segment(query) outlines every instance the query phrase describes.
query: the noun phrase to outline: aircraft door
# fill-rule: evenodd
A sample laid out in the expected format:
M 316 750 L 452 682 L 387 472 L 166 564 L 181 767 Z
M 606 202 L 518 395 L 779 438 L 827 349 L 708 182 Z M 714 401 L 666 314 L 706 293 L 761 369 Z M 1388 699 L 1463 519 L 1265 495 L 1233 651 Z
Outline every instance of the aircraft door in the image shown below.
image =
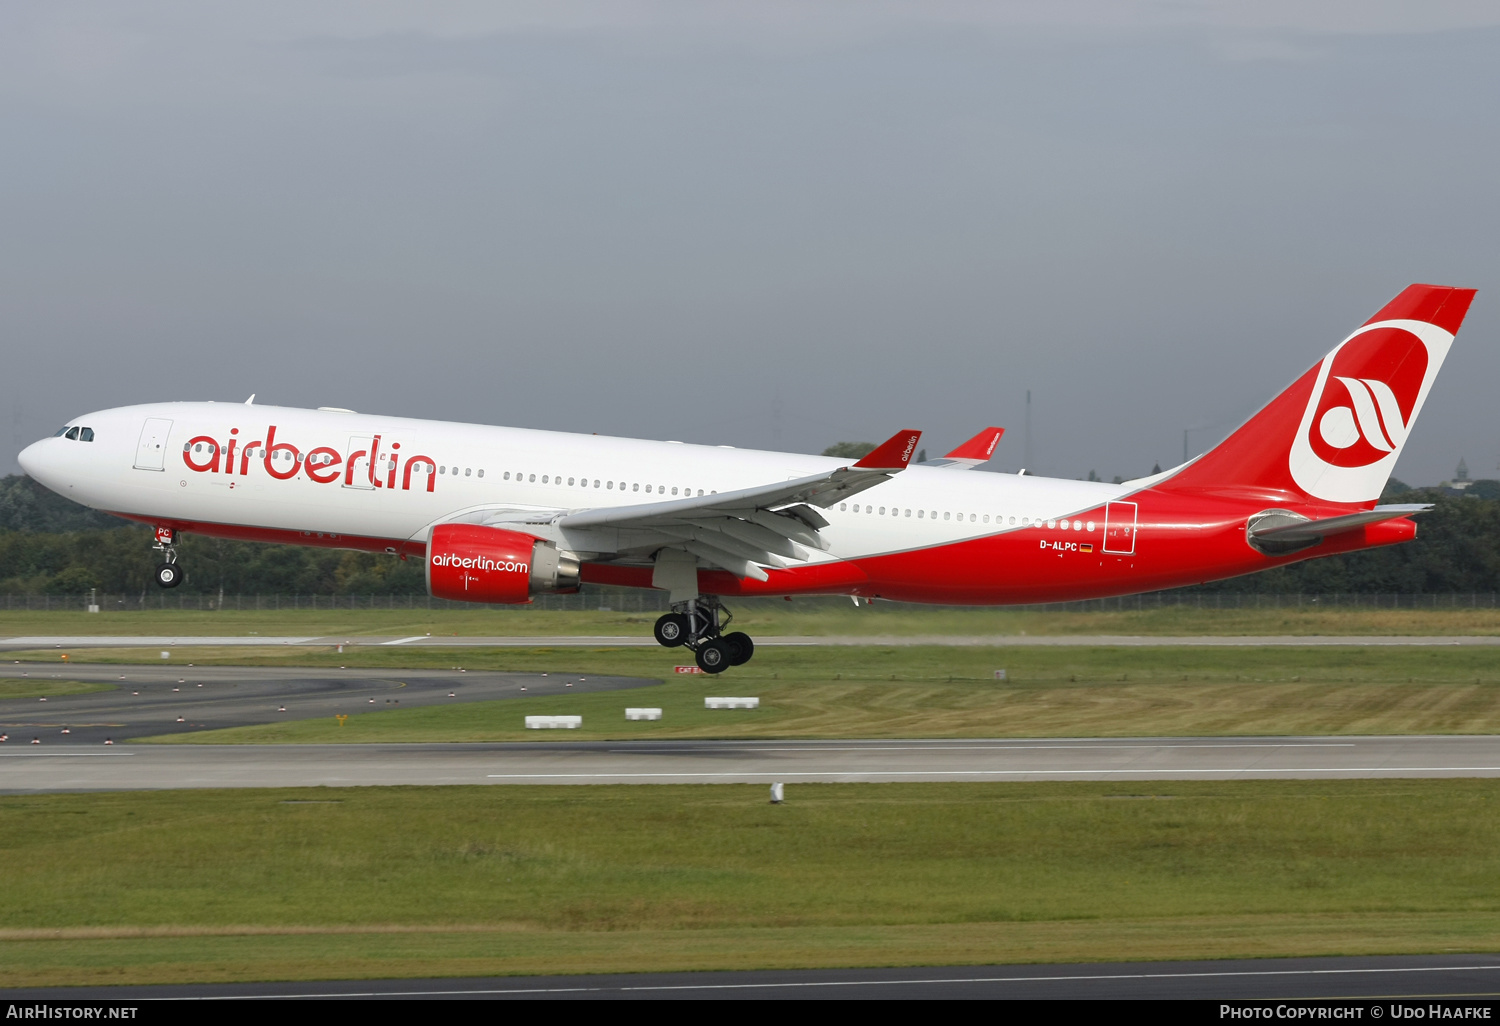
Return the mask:
M 345 456 L 343 487 L 371 490 L 375 488 L 370 463 L 370 452 L 374 439 L 373 435 L 350 436 Z
M 145 422 L 139 440 L 134 469 L 164 472 L 164 461 L 168 436 L 173 423 L 171 419 L 149 418 Z
M 1112 501 L 1106 504 L 1105 531 L 1103 549 L 1105 553 L 1128 555 L 1134 554 L 1136 535 L 1138 506 L 1133 502 Z

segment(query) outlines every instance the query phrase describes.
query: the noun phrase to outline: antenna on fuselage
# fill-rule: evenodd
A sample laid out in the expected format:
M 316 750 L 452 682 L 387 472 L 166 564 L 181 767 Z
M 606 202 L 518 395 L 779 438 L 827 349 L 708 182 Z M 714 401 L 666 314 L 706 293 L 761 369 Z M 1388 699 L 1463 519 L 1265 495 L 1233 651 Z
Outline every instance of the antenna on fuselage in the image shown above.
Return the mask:
M 245 402 L 244 405 L 253 405 L 256 396 L 253 392 Z

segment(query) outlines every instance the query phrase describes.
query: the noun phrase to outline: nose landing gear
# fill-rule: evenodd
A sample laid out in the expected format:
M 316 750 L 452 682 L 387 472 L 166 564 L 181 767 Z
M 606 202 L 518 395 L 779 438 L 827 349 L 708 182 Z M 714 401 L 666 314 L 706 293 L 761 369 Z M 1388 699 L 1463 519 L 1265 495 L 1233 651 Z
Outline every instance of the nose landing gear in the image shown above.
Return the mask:
M 716 599 L 700 597 L 691 601 L 674 603 L 672 612 L 663 615 L 656 622 L 654 632 L 656 640 L 665 647 L 685 646 L 693 651 L 697 665 L 706 673 L 717 674 L 734 665 L 741 665 L 753 657 L 754 641 L 744 632 L 723 633 L 723 628 L 731 622 L 733 616 Z
M 163 553 L 164 562 L 158 565 L 154 572 L 155 580 L 159 587 L 166 589 L 178 586 L 186 578 L 182 568 L 178 565 L 175 544 L 178 532 L 174 528 L 164 527 L 157 527 L 155 533 L 156 542 L 154 549 Z

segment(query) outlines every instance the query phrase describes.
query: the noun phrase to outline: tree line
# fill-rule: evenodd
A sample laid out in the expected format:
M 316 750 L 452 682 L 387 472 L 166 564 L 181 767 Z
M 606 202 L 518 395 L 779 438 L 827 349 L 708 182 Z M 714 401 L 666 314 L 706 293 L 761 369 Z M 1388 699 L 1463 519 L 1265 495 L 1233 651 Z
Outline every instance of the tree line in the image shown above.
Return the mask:
M 1313 560 L 1204 586 L 1205 591 L 1324 594 L 1358 592 L 1442 593 L 1500 591 L 1500 498 L 1452 497 L 1432 490 L 1410 489 L 1394 481 L 1386 496 L 1404 502 L 1433 502 L 1436 508 L 1418 516 L 1417 540 L 1407 544 Z M 161 556 L 152 549 L 151 530 L 86 508 L 50 492 L 22 475 L 0 478 L 0 594 L 79 594 L 93 588 L 113 594 L 143 594 L 154 588 L 150 574 Z M 187 534 L 177 548 L 188 576 L 181 588 L 189 593 L 365 595 L 426 594 L 422 562 L 381 554 L 230 541 Z

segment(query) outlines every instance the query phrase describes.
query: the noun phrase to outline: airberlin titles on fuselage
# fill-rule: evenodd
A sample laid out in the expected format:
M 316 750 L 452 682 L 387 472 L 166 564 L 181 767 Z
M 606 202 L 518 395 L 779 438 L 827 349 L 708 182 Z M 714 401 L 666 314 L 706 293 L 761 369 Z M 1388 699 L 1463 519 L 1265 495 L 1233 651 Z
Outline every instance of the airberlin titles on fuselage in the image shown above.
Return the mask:
M 210 435 L 197 435 L 185 443 L 182 452 L 184 465 L 193 472 L 247 477 L 253 461 L 259 463 L 270 477 L 277 480 L 290 480 L 302 472 L 314 483 L 355 486 L 357 474 L 360 486 L 396 490 L 399 475 L 401 490 L 410 490 L 414 473 L 426 478 L 425 491 L 435 491 L 438 465 L 429 455 L 401 455 L 399 442 L 391 442 L 382 454 L 382 435 L 372 435 L 368 449 L 353 449 L 346 455 L 330 445 L 317 446 L 304 453 L 294 444 L 276 440 L 277 425 L 266 428 L 264 439 L 241 442 L 239 428 L 230 428 L 228 442 L 222 442 Z

